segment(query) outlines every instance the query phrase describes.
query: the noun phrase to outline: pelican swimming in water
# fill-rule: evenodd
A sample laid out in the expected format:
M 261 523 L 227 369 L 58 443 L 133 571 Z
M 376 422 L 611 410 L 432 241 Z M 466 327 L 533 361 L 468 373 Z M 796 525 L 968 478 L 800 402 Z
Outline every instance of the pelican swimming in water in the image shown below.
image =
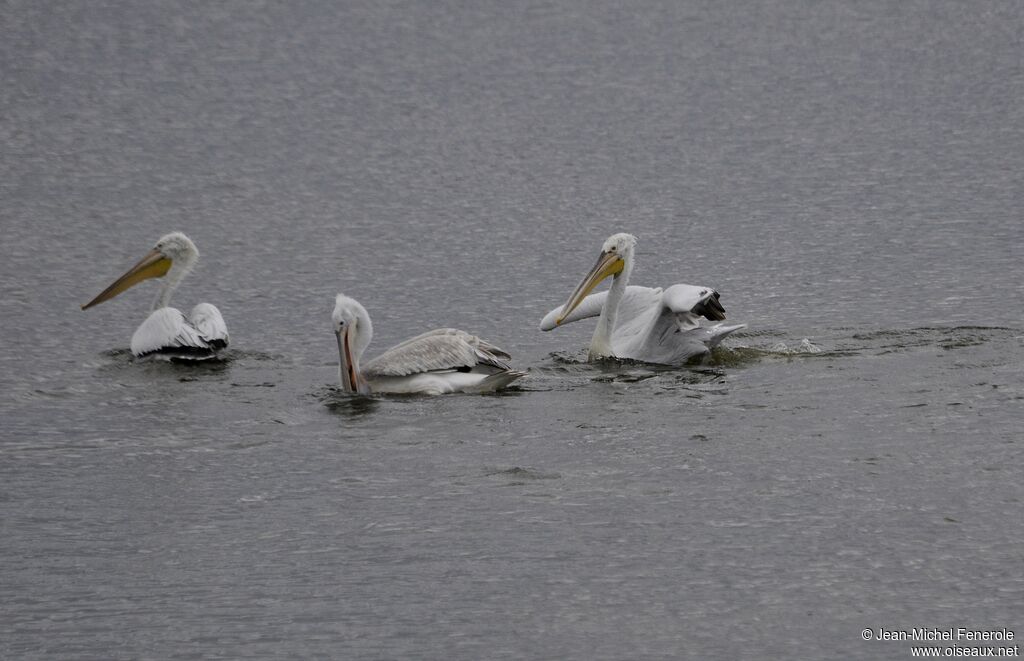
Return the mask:
M 183 279 L 192 269 L 200 255 L 193 242 L 182 232 L 173 232 L 162 237 L 142 259 L 91 301 L 81 306 L 83 310 L 90 308 L 114 297 L 142 281 L 152 278 L 164 278 L 149 316 L 137 329 L 131 338 L 131 351 L 138 358 L 146 356 L 160 356 L 171 359 L 196 361 L 214 358 L 228 343 L 228 332 L 220 311 L 211 303 L 198 303 L 187 317 L 178 309 L 169 307 L 170 297 Z
M 511 358 L 506 352 L 471 334 L 451 328 L 432 330 L 402 342 L 362 365 L 361 359 L 374 334 L 367 309 L 353 299 L 338 293 L 332 316 L 338 346 L 341 389 L 349 393 L 442 394 L 454 392 L 481 393 L 497 391 L 523 376 L 525 372 L 514 370 L 506 361 Z
M 578 285 L 564 305 L 549 312 L 541 321 L 540 330 L 548 331 L 567 323 L 598 316 L 597 326 L 590 344 L 588 359 L 619 358 L 677 366 L 693 358 L 707 354 L 726 336 L 746 324 L 700 326 L 699 317 L 719 322 L 725 319 L 725 310 L 719 302 L 719 293 L 709 287 L 678 284 L 663 289 L 627 285 L 632 270 L 636 238 L 631 234 L 617 233 L 606 240 L 596 264 Z M 599 283 L 610 276 L 614 278 L 608 292 L 589 294 Z

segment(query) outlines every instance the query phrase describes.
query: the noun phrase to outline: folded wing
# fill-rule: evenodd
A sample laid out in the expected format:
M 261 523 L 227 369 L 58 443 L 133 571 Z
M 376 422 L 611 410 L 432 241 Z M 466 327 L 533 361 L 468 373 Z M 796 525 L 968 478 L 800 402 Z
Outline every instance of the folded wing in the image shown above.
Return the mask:
M 229 339 L 226 324 L 218 308 L 211 303 L 198 303 L 191 311 L 188 318 L 199 334 L 213 349 L 221 349 L 227 346 Z
M 367 377 L 384 376 L 403 376 L 434 371 L 447 370 L 469 371 L 478 366 L 485 366 L 503 370 L 511 370 L 511 366 L 505 361 L 510 357 L 507 353 L 471 334 L 455 329 L 436 329 L 402 342 L 369 361 L 363 367 L 363 372 Z
M 215 357 L 218 351 L 227 346 L 228 336 L 226 325 L 218 309 L 211 304 L 203 303 L 194 307 L 189 319 L 177 308 L 165 307 L 153 311 L 134 333 L 131 342 L 131 350 L 136 357 L 156 355 L 185 360 L 206 360 Z

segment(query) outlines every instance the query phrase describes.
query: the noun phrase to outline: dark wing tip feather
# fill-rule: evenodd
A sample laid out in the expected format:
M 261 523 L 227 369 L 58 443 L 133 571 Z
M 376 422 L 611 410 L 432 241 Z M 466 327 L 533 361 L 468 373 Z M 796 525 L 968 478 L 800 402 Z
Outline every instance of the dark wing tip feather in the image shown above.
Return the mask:
M 478 364 L 482 364 L 495 367 L 502 370 L 512 370 L 511 365 L 503 359 L 511 358 L 508 354 L 501 352 L 496 353 L 492 351 L 485 350 L 481 347 L 475 351 Z
M 721 295 L 716 291 L 712 291 L 710 296 L 707 297 L 692 308 L 693 313 L 713 321 L 721 321 L 726 319 L 725 310 L 719 301 Z

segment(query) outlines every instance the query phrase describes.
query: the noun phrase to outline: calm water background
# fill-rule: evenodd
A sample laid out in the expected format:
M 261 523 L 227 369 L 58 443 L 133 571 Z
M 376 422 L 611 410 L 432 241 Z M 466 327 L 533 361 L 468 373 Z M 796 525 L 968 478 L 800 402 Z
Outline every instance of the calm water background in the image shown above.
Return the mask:
M 1024 636 L 1024 487 L 1021 436 L 1024 366 L 1021 203 L 1024 166 L 1024 10 L 1018 2 L 506 3 L 141 3 L 3 2 L 0 8 L 0 218 L 1 228 L 0 655 L 4 658 L 909 658 L 909 644 L 861 641 L 863 627 L 1009 627 Z M 562 302 L 615 230 L 639 236 L 636 284 L 698 283 L 718 287 L 730 319 L 750 324 L 707 364 L 681 369 L 579 363 L 593 325 L 537 332 L 540 316 Z M 478 333 L 512 352 L 531 377 L 503 396 L 349 400 L 335 391 L 337 354 L 328 316 L 337 290 L 360 299 L 376 321 L 373 352 L 429 327 L 453 325 Z M 204 256 L 175 299 L 182 308 L 209 299 L 224 311 L 233 339 L 229 361 L 212 369 L 133 363 L 125 349 L 155 294 L 152 282 L 87 313 L 78 309 L 171 229 L 190 233 Z

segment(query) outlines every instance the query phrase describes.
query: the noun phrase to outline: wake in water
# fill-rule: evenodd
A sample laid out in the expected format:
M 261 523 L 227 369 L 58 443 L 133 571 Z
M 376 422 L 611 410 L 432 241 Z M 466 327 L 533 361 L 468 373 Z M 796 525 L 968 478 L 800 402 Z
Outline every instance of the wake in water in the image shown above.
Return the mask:
M 806 337 L 796 340 L 785 339 L 783 332 L 769 331 L 744 333 L 732 347 L 715 351 L 704 364 L 726 367 L 739 367 L 777 358 L 797 359 L 802 358 L 845 358 L 866 355 L 884 355 L 890 353 L 932 348 L 948 351 L 971 348 L 1021 337 L 1022 330 L 1004 327 L 958 326 L 954 327 L 924 327 L 904 329 L 883 329 L 852 333 L 850 328 L 831 329 L 812 340 Z M 762 345 L 757 345 L 757 338 L 769 339 Z
M 586 351 L 579 351 L 572 354 L 564 352 L 556 352 L 549 354 L 553 362 L 565 371 L 573 371 L 573 366 L 591 366 L 613 371 L 629 368 L 639 367 L 657 372 L 688 370 L 711 367 L 739 367 L 772 357 L 788 357 L 811 356 L 828 353 L 808 338 L 788 341 L 777 340 L 768 346 L 755 346 L 748 343 L 750 339 L 763 336 L 778 337 L 782 334 L 764 330 L 752 332 L 737 332 L 730 336 L 731 342 L 717 346 L 705 355 L 695 357 L 682 366 L 663 365 L 630 359 L 608 358 L 598 361 L 588 361 Z
M 680 367 L 666 366 L 631 360 L 611 359 L 589 362 L 585 351 L 552 353 L 548 364 L 535 367 L 537 375 L 531 387 L 542 390 L 576 389 L 594 383 L 629 385 L 642 384 L 647 387 L 669 390 L 697 390 L 701 392 L 726 392 L 736 370 L 755 368 L 760 365 L 809 361 L 842 361 L 901 352 L 933 349 L 941 352 L 960 351 L 976 351 L 984 345 L 1008 341 L 1020 343 L 1022 330 L 1000 327 L 959 326 L 955 327 L 928 327 L 904 329 L 884 329 L 858 332 L 848 328 L 831 329 L 812 339 L 808 337 L 788 338 L 783 331 L 764 329 L 734 334 L 727 345 L 717 347 L 709 354 Z

